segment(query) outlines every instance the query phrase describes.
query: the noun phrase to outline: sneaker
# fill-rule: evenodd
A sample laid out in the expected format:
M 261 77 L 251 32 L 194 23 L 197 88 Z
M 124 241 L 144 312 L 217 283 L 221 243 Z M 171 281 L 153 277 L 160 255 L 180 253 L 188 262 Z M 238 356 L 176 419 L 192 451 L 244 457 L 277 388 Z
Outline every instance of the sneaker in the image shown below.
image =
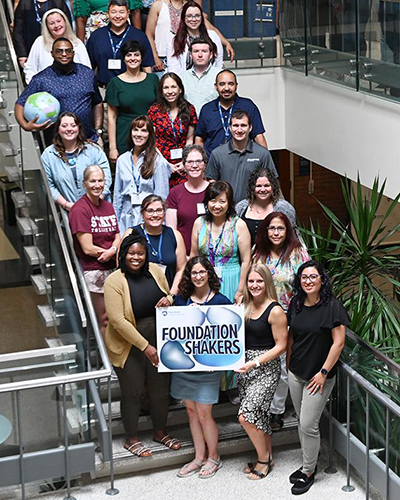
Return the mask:
M 315 476 L 315 472 L 309 477 L 304 473 L 301 472 L 301 475 L 294 484 L 291 489 L 292 494 L 295 495 L 300 495 L 305 493 L 310 489 L 314 482 Z

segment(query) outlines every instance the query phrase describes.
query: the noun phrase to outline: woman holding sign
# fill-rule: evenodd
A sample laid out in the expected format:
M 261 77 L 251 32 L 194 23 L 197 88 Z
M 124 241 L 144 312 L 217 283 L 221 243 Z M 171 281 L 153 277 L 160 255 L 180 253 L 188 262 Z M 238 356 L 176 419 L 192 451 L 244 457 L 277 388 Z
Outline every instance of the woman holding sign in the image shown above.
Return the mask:
M 164 273 L 156 264 L 149 263 L 146 239 L 135 229 L 121 243 L 119 253 L 119 269 L 109 276 L 104 287 L 105 304 L 109 320 L 105 338 L 109 358 L 115 369 L 121 388 L 121 413 L 126 435 L 124 448 L 134 455 L 141 457 L 147 457 L 152 455 L 151 449 L 141 443 L 137 429 L 143 391 L 145 384 L 149 395 L 150 411 L 154 429 L 153 441 L 160 443 L 173 450 L 178 450 L 181 446 L 179 441 L 166 433 L 166 428 L 169 400 L 170 377 L 168 373 L 158 373 L 157 368 L 159 361 L 156 346 L 155 308 L 171 306 L 172 300 Z
M 185 404 L 189 418 L 189 423 L 195 449 L 195 456 L 194 460 L 183 466 L 178 473 L 178 477 L 188 477 L 198 473 L 200 478 L 210 478 L 223 466 L 217 449 L 218 443 L 218 428 L 212 414 L 212 405 L 219 401 L 220 372 L 197 372 L 187 373 L 172 373 L 171 393 L 172 397 L 183 400 Z M 219 292 L 220 283 L 214 269 L 206 258 L 197 256 L 189 260 L 185 268 L 179 287 L 180 294 L 176 296 L 174 304 L 180 306 L 213 305 L 231 304 L 230 300 Z
M 240 400 L 239 421 L 247 433 L 257 452 L 257 462 L 248 464 L 244 470 L 250 480 L 258 480 L 266 477 L 274 465 L 272 457 L 271 428 L 271 417 L 269 408 L 279 381 L 281 368 L 279 356 L 286 350 L 288 336 L 286 315 L 277 300 L 273 279 L 267 267 L 261 264 L 253 264 L 250 268 L 246 278 L 246 287 L 244 293 L 246 327 L 245 327 L 246 361 L 245 365 L 237 370 L 240 374 L 238 381 Z

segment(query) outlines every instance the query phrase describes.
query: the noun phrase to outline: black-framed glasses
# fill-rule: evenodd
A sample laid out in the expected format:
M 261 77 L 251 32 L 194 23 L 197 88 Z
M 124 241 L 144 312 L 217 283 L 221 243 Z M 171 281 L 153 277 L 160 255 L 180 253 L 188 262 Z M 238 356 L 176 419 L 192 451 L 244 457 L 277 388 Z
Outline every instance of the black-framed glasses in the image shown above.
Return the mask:
M 312 282 L 314 282 L 322 275 L 317 274 L 305 275 L 307 274 L 304 274 L 300 275 L 300 280 L 303 282 L 307 282 L 308 280 Z

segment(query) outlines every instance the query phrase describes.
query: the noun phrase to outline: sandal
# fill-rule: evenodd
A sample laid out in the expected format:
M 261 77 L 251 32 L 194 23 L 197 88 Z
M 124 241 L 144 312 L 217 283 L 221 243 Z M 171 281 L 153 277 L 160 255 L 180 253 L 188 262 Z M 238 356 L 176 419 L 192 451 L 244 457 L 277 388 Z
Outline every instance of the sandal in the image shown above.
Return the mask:
M 262 461 L 258 460 L 257 463 L 268 466 L 267 467 L 266 472 L 262 472 L 258 470 L 253 467 L 253 469 L 250 474 L 254 474 L 255 477 L 248 476 L 246 477 L 250 480 L 259 480 L 264 478 L 268 475 L 272 468 L 271 465 L 271 459 L 268 459 L 268 461 Z
M 136 456 L 141 457 L 148 457 L 152 456 L 152 452 L 151 449 L 145 446 L 144 446 L 139 440 L 128 447 L 124 445 L 124 449 Z
M 246 467 L 244 467 L 243 471 L 245 474 L 249 474 L 253 472 L 254 472 L 255 464 L 256 466 L 257 462 L 254 463 L 248 462 Z M 270 462 L 270 468 L 269 472 L 272 470 L 275 464 L 273 459 L 271 459 Z M 265 463 L 263 462 L 257 461 L 260 463 Z
M 199 472 L 205 463 L 206 462 L 200 462 L 195 459 L 190 462 L 186 464 L 178 471 L 177 476 L 181 478 L 188 477 L 189 477 Z M 191 464 L 195 464 L 195 468 L 190 468 Z
M 222 462 L 220 458 L 217 460 L 210 458 L 208 458 L 205 463 L 201 468 L 199 475 L 200 478 L 208 478 L 213 477 L 220 468 L 222 468 Z M 212 465 L 207 465 L 207 463 L 209 463 Z
M 170 435 L 166 434 L 161 440 L 157 440 L 153 438 L 153 441 L 162 444 L 168 448 L 174 450 L 178 450 L 181 448 L 181 444 L 179 440 L 175 438 L 172 438 Z

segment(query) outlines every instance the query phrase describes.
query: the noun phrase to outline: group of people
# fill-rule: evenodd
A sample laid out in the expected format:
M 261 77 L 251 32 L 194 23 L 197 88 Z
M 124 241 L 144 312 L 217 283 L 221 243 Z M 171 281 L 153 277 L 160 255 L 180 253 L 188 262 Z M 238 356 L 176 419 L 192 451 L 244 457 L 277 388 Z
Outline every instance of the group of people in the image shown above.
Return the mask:
M 149 9 L 141 9 L 139 0 L 85 1 L 74 1 L 75 16 L 62 0 L 20 0 L 16 11 L 14 35 L 19 60 L 29 83 L 15 105 L 16 119 L 26 131 L 44 130 L 48 145 L 41 157 L 55 203 L 68 212 L 74 243 L 107 349 L 121 388 L 121 414 L 126 433 L 125 449 L 136 456 L 149 457 L 153 451 L 141 442 L 137 429 L 143 394 L 146 390 L 154 429 L 153 440 L 177 451 L 182 444 L 165 430 L 170 396 L 185 402 L 196 457 L 177 472 L 181 478 L 197 474 L 201 478 L 212 478 L 223 465 L 218 450 L 218 428 L 211 411 L 223 390 L 238 407 L 238 419 L 255 447 L 258 458 L 243 469 L 251 481 L 265 478 L 273 467 L 271 432 L 283 426 L 288 388 L 298 417 L 303 466 L 290 476 L 293 494 L 305 493 L 314 483 L 319 446 L 319 418 L 335 382 L 335 369 L 344 341 L 347 315 L 332 293 L 328 277 L 318 262 L 312 261 L 298 234 L 295 209 L 282 195 L 278 174 L 268 149 L 261 114 L 254 102 L 237 94 L 238 83 L 235 73 L 222 67 L 222 44 L 231 58 L 235 57 L 230 43 L 208 22 L 199 2 L 172 0 L 156 0 Z M 155 316 L 156 307 L 218 305 L 245 304 L 245 364 L 234 372 L 158 373 Z M 61 112 L 55 124 L 25 120 L 24 105 L 29 94 L 47 90 L 61 102 Z M 103 102 L 108 105 L 105 124 Z M 146 24 L 146 34 L 139 30 Z

